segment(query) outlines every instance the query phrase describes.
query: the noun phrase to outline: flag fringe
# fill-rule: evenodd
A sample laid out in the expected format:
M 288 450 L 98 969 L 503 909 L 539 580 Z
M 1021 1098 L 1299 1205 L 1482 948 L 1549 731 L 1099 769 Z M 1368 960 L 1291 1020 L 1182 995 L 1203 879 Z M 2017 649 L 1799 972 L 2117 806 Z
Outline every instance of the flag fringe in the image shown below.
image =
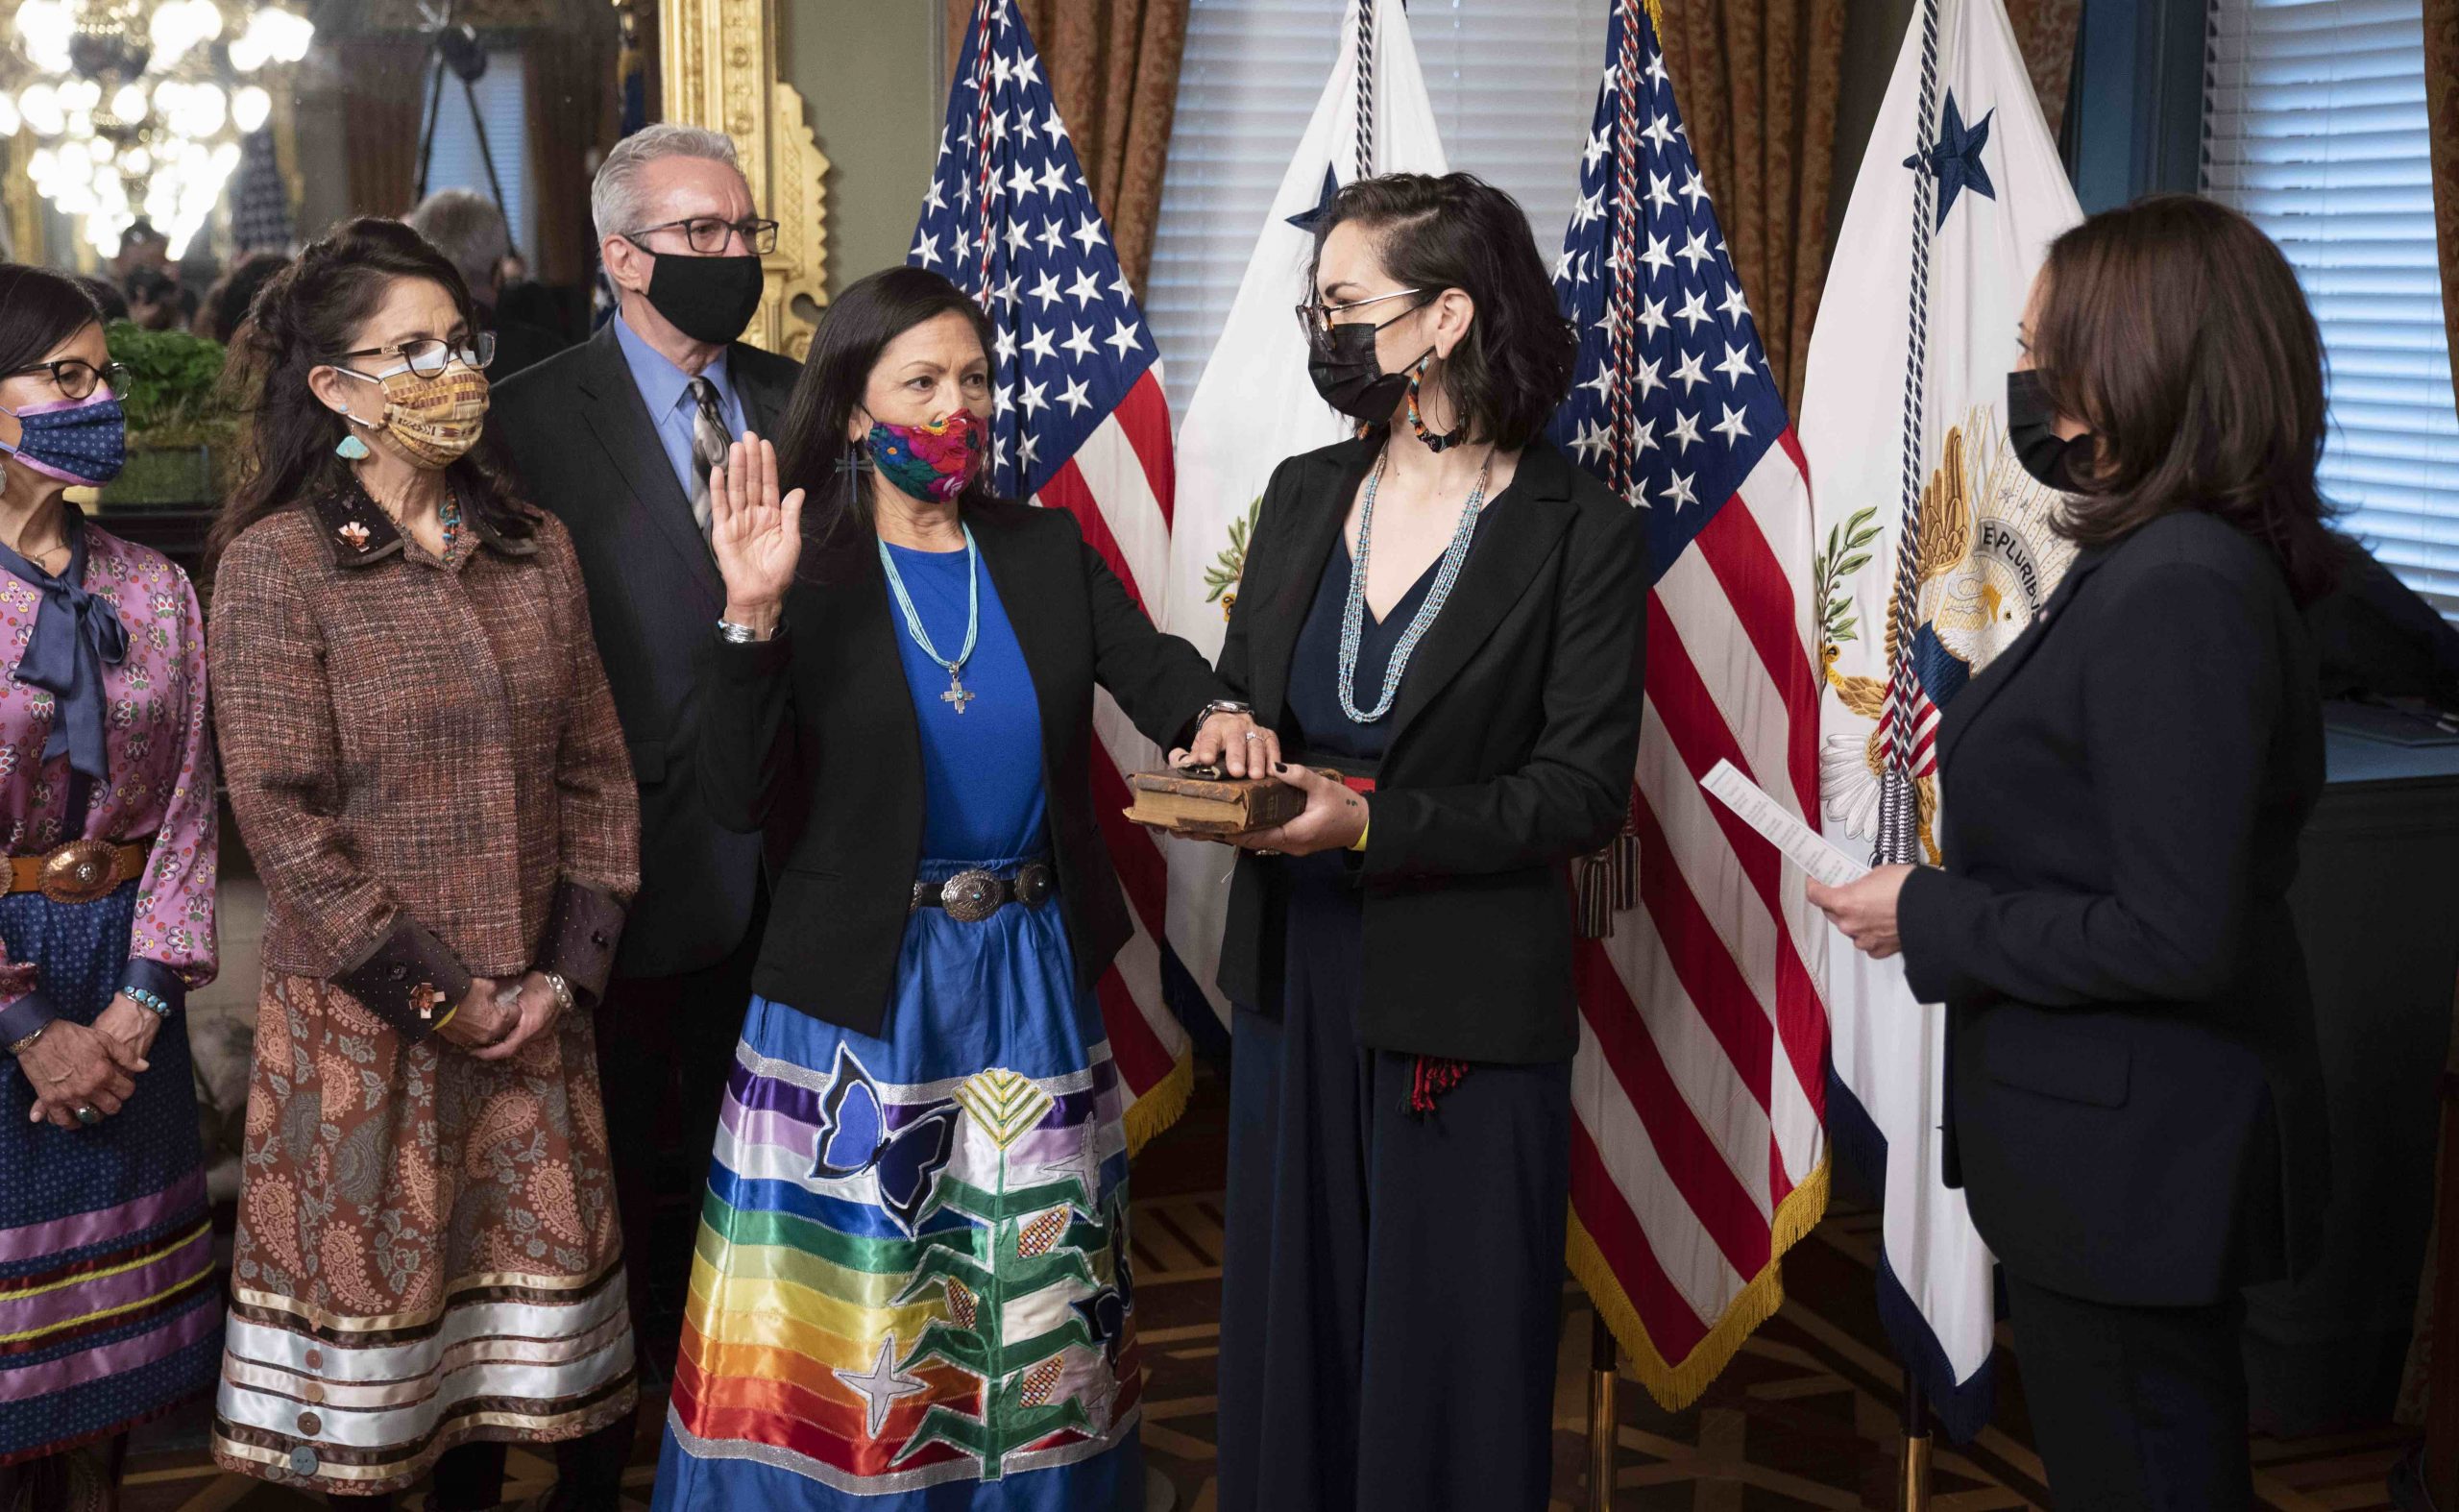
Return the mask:
M 1749 1334 L 1778 1311 L 1785 1300 L 1780 1264 L 1792 1245 L 1813 1231 L 1824 1215 L 1830 1189 L 1830 1161 L 1824 1151 L 1813 1173 L 1777 1207 L 1771 1230 L 1771 1255 L 1765 1266 L 1733 1300 L 1702 1341 L 1680 1363 L 1668 1363 L 1650 1338 L 1644 1325 L 1601 1251 L 1573 1210 L 1570 1220 L 1567 1247 L 1568 1265 L 1608 1325 L 1625 1356 L 1632 1375 L 1666 1411 L 1679 1411 L 1693 1403 L 1730 1362 Z
M 1181 1049 L 1172 1070 L 1130 1106 L 1123 1119 L 1129 1156 L 1132 1159 L 1152 1138 L 1166 1131 L 1183 1114 L 1191 1098 L 1194 1067 L 1191 1049 Z

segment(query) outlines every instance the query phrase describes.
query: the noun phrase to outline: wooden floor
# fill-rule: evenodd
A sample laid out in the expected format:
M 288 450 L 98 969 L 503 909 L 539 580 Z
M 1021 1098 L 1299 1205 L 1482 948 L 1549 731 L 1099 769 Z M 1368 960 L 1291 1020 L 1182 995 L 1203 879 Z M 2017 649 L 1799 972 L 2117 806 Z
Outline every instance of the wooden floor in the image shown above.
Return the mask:
M 1879 1230 L 1874 1212 L 1837 1211 L 1787 1260 L 1788 1302 L 1698 1404 L 1677 1415 L 1661 1412 L 1634 1382 L 1619 1390 L 1618 1509 L 1748 1512 L 1782 1508 L 1893 1508 L 1899 1407 L 1895 1369 L 1882 1344 L 1871 1290 Z M 1169 1478 L 1185 1512 L 1214 1512 L 1215 1371 L 1223 1213 L 1220 1086 L 1206 1078 L 1185 1121 L 1148 1151 L 1137 1166 L 1134 1242 L 1141 1333 L 1149 1374 L 1142 1434 L 1151 1466 Z M 2358 1512 L 2390 1507 L 2384 1477 L 2414 1435 L 2392 1427 L 2311 1439 L 2253 1441 L 2258 1501 L 2268 1512 Z M 126 1505 L 134 1512 L 265 1512 L 320 1506 L 318 1500 L 217 1472 L 203 1454 L 204 1418 L 195 1414 L 149 1428 L 132 1454 Z M 2019 1381 L 2008 1371 L 1995 1424 L 1969 1446 L 1938 1449 L 1933 1484 L 1936 1512 L 2052 1506 L 2027 1438 Z M 1587 1506 L 1586 1367 L 1592 1317 L 1577 1289 L 1567 1289 L 1556 1397 L 1554 1506 L 1569 1512 Z M 640 1456 L 626 1480 L 640 1506 L 647 1505 L 663 1403 L 644 1403 Z M 507 1494 L 518 1501 L 542 1496 L 553 1472 L 549 1457 L 515 1451 Z

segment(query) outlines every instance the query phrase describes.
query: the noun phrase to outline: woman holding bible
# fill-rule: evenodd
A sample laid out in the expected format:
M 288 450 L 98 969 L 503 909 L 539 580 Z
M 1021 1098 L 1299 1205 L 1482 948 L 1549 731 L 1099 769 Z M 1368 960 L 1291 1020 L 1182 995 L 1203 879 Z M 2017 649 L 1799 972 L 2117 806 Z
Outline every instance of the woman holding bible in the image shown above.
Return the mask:
M 1221 1506 L 1233 1512 L 1378 1506 L 1489 1511 L 1545 1505 L 1570 1139 L 1570 1060 L 1577 1044 L 1569 861 L 1608 843 L 1625 819 L 1639 732 L 1647 554 L 1642 517 L 1570 464 L 1540 432 L 1569 389 L 1575 348 L 1519 206 L 1472 176 L 1393 175 L 1341 188 L 1320 229 L 1303 321 L 1316 387 L 1364 428 L 1359 438 L 1284 461 L 1267 487 L 1220 662 L 1222 675 L 1293 755 L 1281 777 L 1305 792 L 1306 808 L 1283 827 L 1240 838 L 1219 982 L 1236 1007 L 1220 1381 Z
M 1954 700 L 1939 733 L 1944 868 L 1889 867 L 1810 897 L 1870 957 L 1901 955 L 1918 1001 L 1947 1006 L 1945 1173 L 2002 1266 L 2036 1441 L 2059 1505 L 2100 1509 L 2250 1507 L 2241 1287 L 2301 1273 L 2319 1256 L 2329 1161 L 2312 1001 L 2287 891 L 2325 771 L 2315 663 L 2298 610 L 2325 589 L 2336 553 L 2315 480 L 2325 417 L 2321 342 L 2291 265 L 2253 224 L 2210 201 L 2179 195 L 2096 215 L 2057 240 L 2036 281 L 2025 334 L 2029 366 L 2009 377 L 2009 435 L 2026 468 L 2074 498 L 2061 527 L 2082 549 L 2032 625 Z
M 713 543 L 728 600 L 704 652 L 701 744 L 706 799 L 721 824 L 766 835 L 781 869 L 717 1145 L 656 1499 L 658 1508 L 796 1505 L 1059 1506 L 1131 1512 L 1144 1503 L 1122 1090 L 1092 988 L 1132 930 L 1096 819 L 1092 695 L 1101 687 L 1156 744 L 1184 741 L 1244 768 L 1255 727 L 1191 646 L 1156 630 L 1066 513 L 996 498 L 986 484 L 992 336 L 981 308 L 938 274 L 897 266 L 856 282 L 830 306 L 791 402 L 784 456 L 749 437 L 713 477 Z M 822 497 L 828 519 L 806 539 L 800 519 L 806 495 Z

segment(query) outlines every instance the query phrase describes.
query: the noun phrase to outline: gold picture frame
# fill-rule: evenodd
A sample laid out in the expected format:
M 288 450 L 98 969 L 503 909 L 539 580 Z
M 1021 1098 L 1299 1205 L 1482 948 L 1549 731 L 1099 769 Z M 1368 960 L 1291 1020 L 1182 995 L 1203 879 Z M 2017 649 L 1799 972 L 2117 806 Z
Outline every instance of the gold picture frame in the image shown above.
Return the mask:
M 663 120 L 719 129 L 733 138 L 759 211 L 780 223 L 776 250 L 764 260 L 765 296 L 744 339 L 799 360 L 805 356 L 827 296 L 825 281 L 825 158 L 816 144 L 802 95 L 779 75 L 776 0 L 658 0 Z

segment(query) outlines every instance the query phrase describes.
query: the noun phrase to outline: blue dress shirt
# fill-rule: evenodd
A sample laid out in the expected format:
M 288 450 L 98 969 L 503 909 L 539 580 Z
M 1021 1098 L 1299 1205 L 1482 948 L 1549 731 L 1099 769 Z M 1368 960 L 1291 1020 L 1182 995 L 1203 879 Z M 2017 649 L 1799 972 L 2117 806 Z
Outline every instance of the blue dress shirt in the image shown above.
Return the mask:
M 629 328 L 619 311 L 613 322 L 617 340 L 634 382 L 656 427 L 657 435 L 687 500 L 694 493 L 694 476 L 693 452 L 695 402 L 691 392 L 692 376 L 662 354 Z M 730 439 L 740 439 L 747 427 L 743 411 L 729 379 L 727 354 L 722 351 L 701 374 L 714 383 Z

